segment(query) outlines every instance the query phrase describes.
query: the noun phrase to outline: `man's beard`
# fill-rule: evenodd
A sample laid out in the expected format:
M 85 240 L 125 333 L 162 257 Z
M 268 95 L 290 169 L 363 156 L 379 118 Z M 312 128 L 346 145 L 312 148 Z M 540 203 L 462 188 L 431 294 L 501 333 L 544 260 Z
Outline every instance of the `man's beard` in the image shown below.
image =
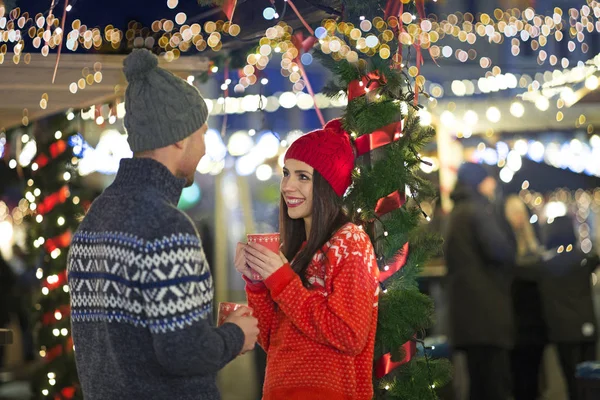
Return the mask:
M 185 187 L 189 187 L 193 185 L 194 181 L 195 174 L 193 172 L 191 175 L 186 177 L 186 182 Z
M 194 182 L 195 175 L 195 171 L 189 174 L 187 174 L 180 170 L 178 170 L 176 174 L 177 177 L 179 178 L 183 178 L 187 181 L 186 182 L 184 187 L 190 187 Z

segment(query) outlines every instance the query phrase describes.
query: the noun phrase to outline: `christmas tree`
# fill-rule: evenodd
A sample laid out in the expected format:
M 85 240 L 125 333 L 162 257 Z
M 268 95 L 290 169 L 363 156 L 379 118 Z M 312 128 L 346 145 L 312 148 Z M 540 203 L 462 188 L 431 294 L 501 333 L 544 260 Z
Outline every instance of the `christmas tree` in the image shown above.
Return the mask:
M 349 101 L 342 115 L 342 126 L 354 137 L 358 158 L 352 186 L 344 199 L 345 205 L 354 222 L 363 227 L 372 240 L 378 260 L 381 287 L 374 364 L 375 399 L 437 399 L 436 390 L 449 382 L 452 369 L 448 360 L 431 360 L 426 347 L 420 356 L 416 355 L 417 343 L 423 347 L 425 332 L 433 323 L 433 303 L 431 298 L 419 291 L 416 279 L 427 260 L 437 254 L 442 238 L 423 229 L 423 221 L 429 219 L 419 206 L 422 201 L 435 195 L 431 183 L 416 174 L 422 161 L 418 151 L 434 136 L 433 128 L 420 126 L 418 112 L 422 107 L 418 102 L 419 94 L 423 97 L 424 78 L 419 75 L 421 56 L 417 33 L 404 40 L 406 46 L 403 50 L 402 33 L 406 33 L 404 12 L 409 12 L 411 24 L 422 5 L 402 0 L 373 2 L 345 1 L 343 22 L 323 21 L 324 32 L 317 33 L 321 41 L 314 53 L 332 73 L 334 80 L 323 90 L 331 97 L 345 95 Z M 353 57 L 340 57 L 339 53 L 331 53 L 329 44 L 339 40 L 348 43 L 350 48 L 363 49 Z M 382 34 L 362 36 L 356 33 L 354 26 L 363 28 L 364 23 L 372 24 Z M 395 39 L 385 40 L 386 31 L 392 33 Z M 415 64 L 411 65 L 411 52 L 415 53 Z M 386 20 L 381 18 L 382 10 L 386 10 Z
M 63 114 L 36 123 L 34 128 L 37 151 L 30 164 L 23 171 L 26 184 L 24 196 L 29 202 L 34 214 L 28 217 L 29 221 L 28 239 L 29 251 L 37 269 L 36 275 L 40 282 L 40 290 L 35 302 L 36 342 L 42 362 L 32 377 L 33 398 L 58 400 L 82 398 L 75 365 L 73 341 L 71 337 L 69 288 L 67 284 L 66 261 L 72 232 L 77 228 L 80 219 L 89 203 L 90 194 L 83 191 L 78 184 L 78 175 L 76 168 L 79 158 L 85 150 L 82 136 L 70 130 L 69 122 Z

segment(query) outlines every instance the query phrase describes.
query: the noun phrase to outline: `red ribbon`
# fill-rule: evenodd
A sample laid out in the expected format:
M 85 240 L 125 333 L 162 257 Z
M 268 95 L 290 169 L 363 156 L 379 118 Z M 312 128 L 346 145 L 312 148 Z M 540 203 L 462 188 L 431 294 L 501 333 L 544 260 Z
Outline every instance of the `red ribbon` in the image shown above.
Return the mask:
M 388 353 L 382 356 L 377 362 L 375 369 L 375 374 L 377 379 L 380 379 L 399 366 L 409 362 L 416 353 L 416 343 L 412 340 L 405 343 L 402 347 L 405 351 L 405 355 L 403 359 L 397 362 L 393 362 L 391 359 L 391 353 Z
M 389 195 L 378 200 L 375 210 L 377 216 L 381 216 L 386 214 L 403 206 L 406 201 L 406 194 L 397 190 Z M 380 271 L 379 281 L 383 282 L 403 267 L 406 263 L 409 251 L 409 244 L 405 243 L 401 249 L 396 254 L 393 261 L 384 271 Z
M 364 76 L 359 80 L 351 81 L 348 86 L 348 101 L 350 101 L 357 97 L 363 96 L 368 92 L 375 89 L 386 83 L 385 77 L 380 75 L 377 71 L 373 71 Z
M 53 290 L 64 285 L 67 281 L 67 274 L 65 269 L 61 273 L 57 274 L 57 280 L 51 283 L 50 282 L 49 283 L 47 278 L 44 280 L 42 286 L 48 288 L 49 290 Z
M 53 159 L 60 155 L 66 150 L 67 146 L 66 142 L 63 140 L 59 140 L 52 144 L 49 148 L 50 155 Z M 40 169 L 47 165 L 50 160 L 46 154 L 41 153 L 34 159 L 34 163 L 36 163 Z
M 62 314 L 63 318 L 68 316 L 70 313 L 70 306 L 68 305 L 59 306 L 56 310 L 45 313 L 42 317 L 42 321 L 43 325 L 47 326 L 48 325 L 53 324 L 58 321 L 57 320 L 54 314 L 58 311 Z
M 72 235 L 70 231 L 66 231 L 62 234 L 46 240 L 44 244 L 47 252 L 50 253 L 57 248 L 64 248 L 68 246 L 71 242 Z
M 294 12 L 296 14 L 307 30 L 311 35 L 314 35 L 314 31 L 299 12 L 298 10 L 292 1 L 293 0 L 285 0 L 290 6 Z
M 50 159 L 43 153 L 41 153 L 35 158 L 34 163 L 38 164 L 38 168 L 42 168 L 45 166 L 46 166 Z
M 412 341 L 408 341 L 402 346 L 405 351 L 405 357 L 401 360 L 397 362 L 392 362 L 390 352 L 384 355 L 376 362 L 376 378 L 380 379 L 399 366 L 410 361 L 416 352 L 416 344 Z M 378 200 L 375 209 L 376 215 L 381 216 L 401 207 L 406 203 L 406 194 L 397 190 L 389 195 Z M 409 244 L 407 241 L 403 246 L 396 254 L 392 263 L 383 270 L 379 272 L 379 282 L 383 282 L 405 266 L 409 252 Z
M 225 0 L 222 5 L 222 9 L 227 16 L 230 22 L 231 20 L 232 22 L 233 15 L 237 4 L 237 0 Z
M 405 193 L 401 193 L 397 190 L 389 195 L 378 200 L 375 209 L 376 215 L 379 217 L 403 206 L 406 201 L 406 197 Z
M 386 19 L 387 20 L 390 16 L 395 15 L 401 14 L 400 9 L 401 11 L 403 7 L 403 3 L 399 0 L 388 0 L 384 11 L 384 19 Z
M 50 362 L 57 357 L 63 354 L 63 346 L 62 344 L 58 344 L 51 349 L 47 351 L 45 356 L 44 358 L 46 363 Z M 73 350 L 73 340 L 71 336 L 69 336 L 67 340 L 66 347 L 66 351 L 69 352 Z
M 366 134 L 361 136 L 355 140 L 355 144 L 357 151 L 357 157 L 375 149 L 391 143 L 401 138 L 404 125 L 404 120 L 400 121 L 391 123 L 369 134 Z
M 63 15 L 61 23 L 61 35 L 62 35 L 57 52 L 57 56 L 53 75 L 52 82 L 54 84 L 58 68 L 61 52 L 64 40 L 65 34 L 64 28 L 65 26 L 66 17 L 69 0 L 65 0 L 63 12 Z
M 294 34 L 291 39 L 294 45 L 299 51 L 298 58 L 302 54 L 308 51 L 315 45 L 318 40 L 315 36 L 311 36 L 304 38 L 303 32 L 299 31 Z
M 404 267 L 406 263 L 408 257 L 409 251 L 409 244 L 407 241 L 403 246 L 396 254 L 393 262 L 389 265 L 387 270 L 381 271 L 380 270 L 379 281 L 383 282 Z
M 58 344 L 52 348 L 47 351 L 45 357 L 44 356 L 45 361 L 49 363 L 50 362 L 54 359 L 59 356 L 63 353 L 63 348 L 62 344 Z
M 51 211 L 57 204 L 61 204 L 65 202 L 69 194 L 68 186 L 65 185 L 58 191 L 50 195 L 45 197 L 43 201 L 39 203 L 36 210 L 38 214 L 43 215 Z
M 312 98 L 313 100 L 315 110 L 320 121 L 323 127 L 325 125 L 325 120 L 319 107 L 318 107 L 315 95 L 303 65 L 301 61 L 301 54 L 311 49 L 318 40 L 315 36 L 311 36 L 305 39 L 302 32 L 298 32 L 292 36 L 292 42 L 298 51 L 298 54 L 294 61 L 297 65 L 304 81 L 306 85 L 307 90 Z
M 72 386 L 68 387 L 66 387 L 61 390 L 61 395 L 66 399 L 72 399 L 74 396 L 76 392 L 76 388 Z

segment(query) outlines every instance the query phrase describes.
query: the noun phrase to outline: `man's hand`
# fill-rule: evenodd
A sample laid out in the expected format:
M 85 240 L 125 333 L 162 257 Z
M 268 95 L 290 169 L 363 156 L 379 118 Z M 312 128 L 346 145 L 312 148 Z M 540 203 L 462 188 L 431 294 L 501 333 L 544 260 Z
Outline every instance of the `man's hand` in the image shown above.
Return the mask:
M 231 313 L 223 323 L 232 323 L 238 325 L 244 333 L 245 339 L 241 354 L 243 354 L 254 349 L 259 332 L 258 325 L 258 321 L 255 317 L 251 316 L 251 310 L 246 307 L 241 307 Z

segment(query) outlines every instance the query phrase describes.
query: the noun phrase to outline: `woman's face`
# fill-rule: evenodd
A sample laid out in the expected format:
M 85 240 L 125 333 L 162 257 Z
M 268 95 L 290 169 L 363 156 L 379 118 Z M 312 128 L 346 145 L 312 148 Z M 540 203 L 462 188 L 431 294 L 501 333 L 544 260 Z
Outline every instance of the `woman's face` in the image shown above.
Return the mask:
M 283 168 L 283 176 L 280 187 L 281 193 L 287 205 L 289 217 L 293 219 L 308 218 L 312 216 L 313 190 L 313 178 L 314 168 L 305 163 L 294 159 L 287 159 Z

